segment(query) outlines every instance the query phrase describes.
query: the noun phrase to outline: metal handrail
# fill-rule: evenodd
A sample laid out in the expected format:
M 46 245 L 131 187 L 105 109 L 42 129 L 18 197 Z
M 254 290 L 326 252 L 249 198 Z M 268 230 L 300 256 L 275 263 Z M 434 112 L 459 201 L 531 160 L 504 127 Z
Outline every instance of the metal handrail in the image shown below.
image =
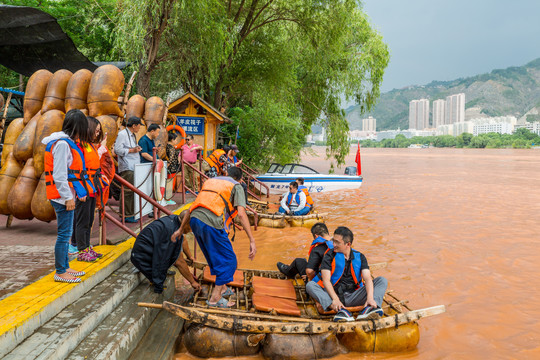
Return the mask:
M 259 171 L 257 171 L 254 169 L 250 167 L 246 164 L 243 161 L 241 165 L 240 163 L 240 167 L 245 167 L 246 169 L 246 173 L 249 169 L 249 173 L 250 171 L 252 175 L 256 175 L 259 174 Z
M 136 237 L 136 233 L 125 225 L 125 205 L 124 194 L 125 188 L 127 188 L 139 196 L 139 214 L 141 215 L 139 218 L 139 226 L 141 231 L 143 227 L 142 218 L 142 198 L 154 206 L 154 219 L 158 219 L 160 215 L 160 211 L 168 215 L 172 215 L 173 213 L 160 204 L 154 199 L 140 190 L 116 173 L 115 173 L 114 178 L 121 186 L 120 204 L 122 221 L 117 220 L 110 214 L 106 212 L 104 207 L 100 211 L 100 245 L 106 245 L 106 222 L 102 220 L 106 218 L 126 232 L 135 237 Z M 153 161 L 152 172 L 154 171 L 157 160 L 157 148 L 153 148 Z
M 260 181 L 247 171 L 241 167 L 240 167 L 243 173 L 247 175 L 247 180 L 250 181 L 245 183 L 247 183 L 249 188 L 249 182 L 253 181 L 255 184 L 251 184 L 256 188 L 255 183 L 260 185 L 259 191 L 262 193 L 262 188 L 263 186 L 266 190 L 266 197 L 269 198 L 270 191 L 268 185 Z M 261 200 L 261 198 L 253 193 L 250 192 L 257 200 Z

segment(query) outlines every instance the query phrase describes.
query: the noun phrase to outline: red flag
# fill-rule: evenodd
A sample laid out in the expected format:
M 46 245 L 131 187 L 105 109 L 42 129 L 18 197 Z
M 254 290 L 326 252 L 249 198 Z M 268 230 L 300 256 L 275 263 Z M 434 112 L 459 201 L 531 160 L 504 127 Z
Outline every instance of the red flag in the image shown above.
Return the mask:
M 361 160 L 360 149 L 359 140 L 358 142 L 358 147 L 356 155 L 355 161 L 357 164 L 357 176 L 360 176 L 362 172 L 361 169 Z

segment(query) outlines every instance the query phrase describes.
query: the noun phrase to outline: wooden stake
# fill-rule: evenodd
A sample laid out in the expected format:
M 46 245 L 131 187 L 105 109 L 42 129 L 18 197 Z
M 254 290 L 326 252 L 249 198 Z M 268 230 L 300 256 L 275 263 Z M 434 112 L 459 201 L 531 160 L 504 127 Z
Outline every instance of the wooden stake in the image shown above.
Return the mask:
M 134 80 L 137 73 L 137 71 L 134 71 L 132 74 L 130 79 L 125 89 L 124 94 L 122 106 L 122 112 L 125 114 L 129 97 Z
M 3 133 L 5 129 L 5 122 L 12 97 L 13 93 L 9 93 L 4 109 L 3 114 L 1 121 L 0 132 L 0 140 L 2 137 Z
M 6 224 L 6 228 L 9 228 L 11 225 L 13 219 L 13 215 L 9 214 L 11 215 L 8 215 L 8 218 Z

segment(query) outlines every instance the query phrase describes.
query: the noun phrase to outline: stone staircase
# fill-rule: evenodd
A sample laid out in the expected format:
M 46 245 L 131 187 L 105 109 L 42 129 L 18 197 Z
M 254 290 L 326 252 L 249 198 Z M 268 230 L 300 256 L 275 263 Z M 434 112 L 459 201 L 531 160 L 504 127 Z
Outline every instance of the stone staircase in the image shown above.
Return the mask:
M 7 360 L 36 359 L 128 359 L 154 321 L 160 310 L 136 306 L 138 302 L 160 303 L 173 297 L 175 289 L 174 276 L 168 276 L 165 284 L 166 288 L 163 294 L 155 294 L 149 282 L 127 261 L 102 281 L 93 286 L 34 331 L 2 358 Z M 166 335 L 171 337 L 166 344 L 167 350 L 160 349 L 156 355 L 151 357 L 157 359 L 166 354 L 166 358 L 170 357 L 175 340 L 175 335 L 161 333 L 162 338 Z M 177 336 L 181 329 L 182 324 L 179 319 L 169 318 L 168 320 L 172 325 Z M 156 324 L 153 331 L 160 331 L 160 325 Z

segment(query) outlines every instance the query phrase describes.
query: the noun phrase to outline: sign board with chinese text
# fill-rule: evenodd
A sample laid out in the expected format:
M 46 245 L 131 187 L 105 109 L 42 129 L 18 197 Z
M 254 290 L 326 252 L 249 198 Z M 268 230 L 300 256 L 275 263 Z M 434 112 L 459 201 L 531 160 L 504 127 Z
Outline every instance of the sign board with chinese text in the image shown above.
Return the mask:
M 176 116 L 176 124 L 182 127 L 187 134 L 198 135 L 204 135 L 204 121 L 205 121 L 204 117 L 182 116 Z

